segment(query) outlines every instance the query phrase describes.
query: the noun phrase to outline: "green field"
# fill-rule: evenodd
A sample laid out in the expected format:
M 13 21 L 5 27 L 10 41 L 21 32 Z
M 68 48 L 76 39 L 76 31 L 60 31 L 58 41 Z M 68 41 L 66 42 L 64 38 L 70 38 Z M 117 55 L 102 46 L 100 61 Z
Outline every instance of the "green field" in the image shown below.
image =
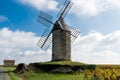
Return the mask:
M 19 77 L 20 75 L 23 79 L 24 80 L 84 80 L 83 76 L 84 78 L 84 75 L 82 74 L 59 74 L 61 73 L 57 74 L 59 73 L 53 73 L 55 74 L 51 73 L 42 72 L 38 73 L 31 72 L 24 74 L 20 74 Z
M 11 80 L 21 80 L 19 79 L 26 80 L 120 80 L 120 76 L 119 78 L 120 74 L 120 70 L 118 69 L 111 69 L 113 70 L 109 69 L 97 69 L 95 70 L 86 70 L 82 73 L 65 73 L 67 74 L 63 73 L 53 73 L 39 72 L 31 72 L 33 71 L 23 73 L 21 74 L 17 74 L 10 72 L 9 75 L 11 78 Z
M 3 68 L 7 71 L 10 71 L 8 73 L 10 80 L 21 80 L 21 77 L 18 75 L 12 72 L 14 70 L 15 70 L 16 67 L 1 67 Z
M 9 75 L 11 79 L 12 80 L 120 80 L 120 65 L 90 65 L 76 62 L 66 61 L 58 61 L 54 62 L 49 62 L 41 63 L 37 63 L 37 67 L 38 65 L 40 69 L 41 68 L 44 70 L 44 69 L 46 70 L 46 65 L 47 67 L 47 71 L 48 72 L 44 71 L 40 71 L 37 69 L 33 70 L 30 69 L 29 71 L 26 71 L 22 73 L 18 74 L 11 72 L 9 74 Z M 67 73 L 53 73 L 48 71 L 50 69 L 51 69 L 56 66 L 57 68 L 57 66 L 61 66 L 64 67 L 65 65 L 69 65 L 69 67 L 74 69 L 75 66 L 76 70 L 78 68 L 83 69 L 81 72 L 73 71 L 75 72 Z M 15 68 L 14 66 L 14 68 L 10 67 L 6 67 L 6 70 L 10 71 L 16 69 Z M 36 70 L 37 70 L 38 70 L 37 72 Z M 77 65 L 77 68 L 76 67 Z

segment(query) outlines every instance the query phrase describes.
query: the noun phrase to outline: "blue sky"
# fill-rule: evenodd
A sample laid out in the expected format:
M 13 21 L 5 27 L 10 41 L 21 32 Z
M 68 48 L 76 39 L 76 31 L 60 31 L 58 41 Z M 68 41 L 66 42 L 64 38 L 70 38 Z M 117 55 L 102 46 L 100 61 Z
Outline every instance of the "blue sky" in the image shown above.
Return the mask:
M 39 13 L 40 12 L 33 9 L 30 9 L 32 8 L 21 4 L 18 2 L 14 0 L 8 0 L 4 1 L 6 0 L 1 0 L 0 7 L 0 14 L 8 18 L 7 19 L 7 20 L 0 24 L 0 26 L 1 28 L 6 26 L 10 28 L 8 29 L 14 30 L 18 29 L 19 30 L 29 31 L 38 32 L 37 26 L 38 25 L 33 22 L 35 19 L 36 21 Z
M 119 39 L 120 27 L 120 0 L 70 0 L 75 3 L 74 4 L 73 6 L 65 18 L 65 19 L 69 26 L 79 29 L 81 32 L 81 34 L 73 45 L 72 52 L 76 54 L 72 56 L 72 60 L 75 61 L 80 61 L 88 63 L 112 63 L 114 64 L 119 63 L 120 59 L 117 58 L 117 56 L 120 56 L 120 52 L 118 48 L 120 45 L 118 45 L 120 42 L 119 43 L 120 37 Z M 1 64 L 3 59 L 16 59 L 16 57 L 21 58 L 21 55 L 24 59 L 22 60 L 26 63 L 38 61 L 48 61 L 52 58 L 50 57 L 51 49 L 50 49 L 46 52 L 37 47 L 36 44 L 40 37 L 46 26 L 44 26 L 38 22 L 37 21 L 39 14 L 41 10 L 49 14 L 54 17 L 53 23 L 57 19 L 56 17 L 60 9 L 61 5 L 64 1 L 65 0 L 0 0 L 0 31 L 1 35 L 0 37 L 1 41 L 0 45 L 0 53 L 4 53 L 5 55 L 0 54 L 2 56 L 4 56 L 0 59 L 1 61 L 0 65 Z M 99 53 L 99 52 L 104 53 L 106 53 L 106 56 L 108 56 L 108 61 L 101 61 L 106 59 L 107 58 L 101 55 L 104 55 Z M 38 59 L 42 57 L 43 57 L 47 56 L 47 59 Z M 9 43 L 14 43 L 13 47 L 12 46 L 11 48 Z M 31 60 L 27 60 L 28 55 L 29 57 L 30 55 Z M 12 57 L 5 57 L 6 55 L 10 56 L 12 53 Z M 113 55 L 114 57 L 113 61 L 110 60 Z M 23 61 L 18 59 L 17 63 L 21 62 Z M 95 41 L 92 45 L 90 40 Z M 100 58 L 96 61 L 92 60 L 97 58 Z M 13 49 L 14 48 L 17 47 L 17 49 L 13 51 Z M 79 43 L 79 46 L 74 45 Z M 22 46 L 18 44 L 20 44 L 25 44 Z M 49 53 L 47 54 L 40 54 L 42 53 Z M 78 56 L 82 56 L 80 58 L 76 57 Z M 36 59 L 37 56 L 41 56 L 37 58 Z M 39 53 L 39 55 L 37 54 L 35 53 Z M 5 50 L 6 52 L 2 51 Z M 74 51 L 77 50 L 77 52 Z M 84 56 L 88 55 L 87 56 L 87 57 Z M 25 46 L 28 45 L 30 46 Z M 113 48 L 114 50 L 111 49 Z M 82 54 L 77 54 L 80 53 Z M 24 60 L 26 59 L 27 61 Z
M 2 23 L 0 23 L 0 27 L 2 28 L 6 26 L 10 28 L 12 30 L 14 30 L 19 29 L 17 30 L 31 31 L 37 34 L 38 36 L 40 33 L 41 29 L 45 29 L 41 27 L 45 27 L 41 25 L 37 22 L 37 21 L 40 10 L 38 10 L 30 5 L 29 6 L 26 1 L 26 4 L 21 4 L 23 3 L 19 1 L 21 0 L 15 1 L 17 0 L 1 0 L 0 5 L 0 15 L 2 15 L 8 18 L 7 19 L 7 20 Z M 120 16 L 120 12 L 119 8 L 117 9 L 110 9 L 109 11 L 109 9 L 100 13 L 97 15 L 89 15 L 83 14 L 78 17 L 77 15 L 76 17 L 77 12 L 76 14 L 72 14 L 72 10 L 71 12 L 71 16 L 69 13 L 66 17 L 66 22 L 68 22 L 70 26 L 79 28 L 82 33 L 85 34 L 92 30 L 94 30 L 104 33 L 109 33 L 120 28 L 120 24 L 119 22 Z M 44 10 L 44 11 L 53 16 L 53 15 L 52 14 L 54 13 L 55 13 L 54 18 L 55 20 L 57 15 L 57 12 L 58 14 L 59 10 L 49 10 L 48 9 Z M 64 2 L 64 0 L 61 0 L 61 2 Z M 51 14 L 49 13 L 53 13 Z M 106 30 L 107 28 L 107 32 Z M 75 3 L 74 4 L 75 6 Z

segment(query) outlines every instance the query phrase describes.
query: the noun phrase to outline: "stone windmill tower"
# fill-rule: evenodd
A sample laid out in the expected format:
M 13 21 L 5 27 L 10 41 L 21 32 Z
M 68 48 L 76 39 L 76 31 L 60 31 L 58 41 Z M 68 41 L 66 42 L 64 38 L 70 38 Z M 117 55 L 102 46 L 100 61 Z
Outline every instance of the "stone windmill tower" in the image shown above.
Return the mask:
M 52 21 L 53 17 L 41 11 L 39 17 L 38 22 L 42 23 L 43 25 L 47 26 L 44 32 L 43 33 L 43 34 L 37 44 L 40 47 L 45 50 L 47 50 L 51 44 L 52 42 L 52 61 L 65 60 L 71 60 L 71 42 L 72 42 L 77 38 L 80 33 L 79 31 L 69 26 L 65 23 L 64 18 L 72 6 L 74 4 L 68 0 L 66 0 L 63 6 L 58 15 L 58 19 L 57 20 L 54 24 Z M 52 24 L 53 25 L 52 30 L 49 26 Z

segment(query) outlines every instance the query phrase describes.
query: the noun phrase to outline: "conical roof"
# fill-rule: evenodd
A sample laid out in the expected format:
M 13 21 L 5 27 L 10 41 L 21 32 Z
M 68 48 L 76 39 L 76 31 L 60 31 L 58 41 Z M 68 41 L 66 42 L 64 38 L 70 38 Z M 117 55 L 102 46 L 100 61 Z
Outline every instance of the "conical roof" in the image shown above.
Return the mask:
M 59 17 L 61 18 L 58 20 L 60 22 L 61 26 L 60 26 L 62 29 L 70 31 L 69 27 L 66 23 L 63 17 Z

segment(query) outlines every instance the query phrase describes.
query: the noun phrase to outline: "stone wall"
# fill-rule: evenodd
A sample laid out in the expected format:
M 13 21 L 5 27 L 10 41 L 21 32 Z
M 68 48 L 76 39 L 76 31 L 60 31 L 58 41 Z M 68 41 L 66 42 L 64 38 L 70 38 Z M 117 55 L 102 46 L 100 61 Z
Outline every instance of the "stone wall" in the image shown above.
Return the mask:
M 52 59 L 53 61 L 60 60 L 71 60 L 71 32 L 67 30 L 57 29 L 55 30 L 54 30 L 52 34 L 53 38 L 52 41 L 53 39 L 52 43 L 53 41 L 52 46 Z

